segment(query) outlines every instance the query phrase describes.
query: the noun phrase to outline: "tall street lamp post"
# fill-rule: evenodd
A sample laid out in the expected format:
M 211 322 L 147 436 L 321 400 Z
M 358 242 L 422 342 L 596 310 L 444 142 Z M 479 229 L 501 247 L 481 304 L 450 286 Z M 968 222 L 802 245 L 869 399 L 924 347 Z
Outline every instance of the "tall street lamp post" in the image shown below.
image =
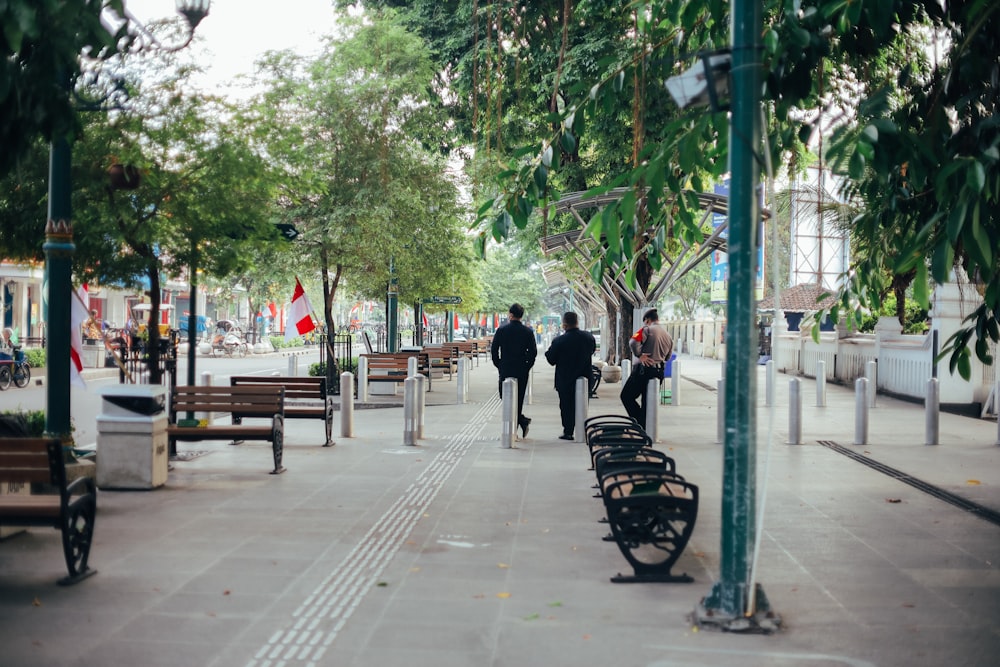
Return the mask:
M 50 151 L 48 213 L 45 231 L 46 238 L 43 248 L 45 259 L 43 283 L 47 292 L 45 320 L 48 326 L 47 335 L 48 340 L 45 431 L 48 436 L 58 438 L 65 444 L 71 442 L 70 371 L 72 288 L 72 259 L 74 252 L 71 197 L 71 177 L 72 151 L 70 142 L 64 135 L 53 139 Z M 140 23 L 127 13 L 125 18 L 141 35 L 133 33 L 131 44 L 137 44 L 136 50 L 152 50 L 175 51 L 186 47 L 192 40 L 196 26 L 208 13 L 211 0 L 176 0 L 177 12 L 183 17 L 188 29 L 185 41 L 177 46 L 165 47 Z

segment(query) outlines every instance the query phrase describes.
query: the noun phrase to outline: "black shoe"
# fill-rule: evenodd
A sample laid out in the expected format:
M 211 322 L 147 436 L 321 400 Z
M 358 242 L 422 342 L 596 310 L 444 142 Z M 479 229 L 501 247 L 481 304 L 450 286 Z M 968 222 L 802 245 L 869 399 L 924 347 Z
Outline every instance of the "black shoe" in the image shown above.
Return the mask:
M 566 440 L 574 440 L 574 436 L 569 434 L 561 434 L 563 435 L 558 436 L 559 439 Z
M 526 438 L 529 429 L 530 421 L 529 419 L 528 421 L 527 421 L 521 425 L 522 433 L 522 438 Z

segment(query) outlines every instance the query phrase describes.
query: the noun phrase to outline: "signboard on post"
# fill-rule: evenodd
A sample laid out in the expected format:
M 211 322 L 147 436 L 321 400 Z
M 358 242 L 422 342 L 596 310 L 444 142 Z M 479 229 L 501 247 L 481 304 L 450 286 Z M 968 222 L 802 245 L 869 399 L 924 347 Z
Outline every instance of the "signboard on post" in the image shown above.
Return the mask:
M 462 298 L 459 296 L 435 296 L 422 299 L 422 304 L 458 305 L 462 303 Z
M 280 234 L 288 241 L 292 241 L 296 239 L 299 234 L 299 232 L 294 225 L 285 223 L 278 223 L 276 226 Z

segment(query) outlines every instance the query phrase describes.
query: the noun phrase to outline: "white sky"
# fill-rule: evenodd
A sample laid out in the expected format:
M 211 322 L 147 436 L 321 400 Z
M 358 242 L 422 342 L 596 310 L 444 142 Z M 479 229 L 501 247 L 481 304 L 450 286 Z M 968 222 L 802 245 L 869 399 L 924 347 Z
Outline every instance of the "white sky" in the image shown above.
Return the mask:
M 187 49 L 207 72 L 200 82 L 207 87 L 223 87 L 237 75 L 251 73 L 254 61 L 266 51 L 290 49 L 303 54 L 318 53 L 318 38 L 332 32 L 335 16 L 330 0 L 212 0 L 209 14 L 196 29 L 196 42 Z M 174 0 L 125 0 L 126 8 L 142 22 L 152 22 L 176 15 Z

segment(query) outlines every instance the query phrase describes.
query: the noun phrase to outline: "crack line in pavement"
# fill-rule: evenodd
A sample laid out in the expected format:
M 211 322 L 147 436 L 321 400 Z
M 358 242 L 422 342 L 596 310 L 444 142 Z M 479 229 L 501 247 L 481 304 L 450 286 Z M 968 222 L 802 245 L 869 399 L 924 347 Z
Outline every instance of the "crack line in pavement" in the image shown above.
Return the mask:
M 248 663 L 246 667 L 288 667 L 299 664 L 309 667 L 316 666 L 367 592 L 371 590 L 386 567 L 435 498 L 445 482 L 473 443 L 481 439 L 483 430 L 499 407 L 500 401 L 498 396 L 485 403 L 459 431 L 448 439 L 448 443 L 386 512 L 379 518 L 368 532 L 344 559 L 305 600 L 293 614 L 292 626 L 275 632 Z

